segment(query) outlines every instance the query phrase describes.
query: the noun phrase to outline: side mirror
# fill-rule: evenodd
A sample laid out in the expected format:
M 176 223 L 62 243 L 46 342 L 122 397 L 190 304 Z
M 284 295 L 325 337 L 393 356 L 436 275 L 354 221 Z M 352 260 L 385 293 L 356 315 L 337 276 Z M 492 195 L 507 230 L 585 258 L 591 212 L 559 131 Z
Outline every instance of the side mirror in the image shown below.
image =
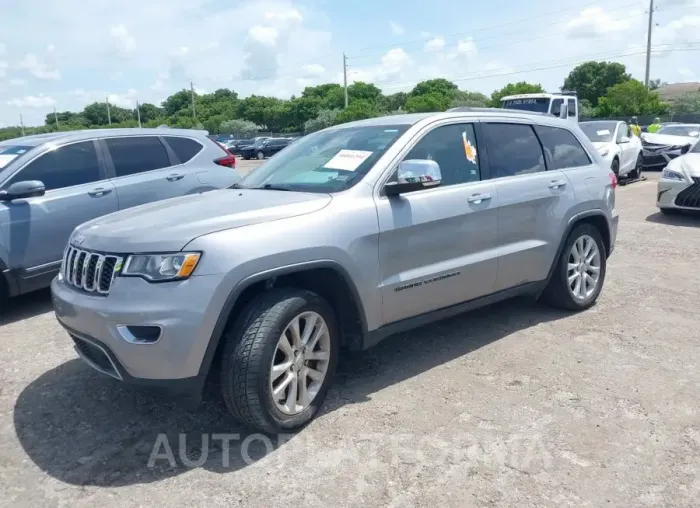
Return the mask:
M 11 201 L 17 199 L 23 199 L 42 196 L 45 194 L 45 186 L 43 182 L 34 180 L 35 181 L 22 181 L 16 182 L 11 185 L 5 190 L 0 192 L 0 201 Z
M 631 138 L 630 138 L 626 136 L 619 137 L 618 144 L 626 144 L 631 142 Z
M 433 160 L 422 159 L 404 160 L 399 164 L 397 172 L 397 181 L 389 183 L 385 186 L 385 191 L 388 196 L 395 196 L 404 193 L 440 185 L 441 179 L 441 173 L 439 165 Z

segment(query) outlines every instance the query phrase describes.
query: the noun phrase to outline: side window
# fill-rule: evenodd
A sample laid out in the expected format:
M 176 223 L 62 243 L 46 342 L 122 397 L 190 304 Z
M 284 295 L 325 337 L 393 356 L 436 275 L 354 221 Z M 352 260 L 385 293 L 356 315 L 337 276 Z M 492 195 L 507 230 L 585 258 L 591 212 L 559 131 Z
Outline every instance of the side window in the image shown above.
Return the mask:
M 163 168 L 170 166 L 170 162 L 166 151 L 160 140 L 155 136 L 145 136 L 143 137 L 126 137 L 108 138 L 105 140 L 112 159 L 117 177 L 121 177 Z
M 554 99 L 551 105 L 551 109 L 550 113 L 553 115 L 557 116 L 559 115 L 561 110 L 561 106 L 563 105 L 563 99 Z
M 28 164 L 13 177 L 12 182 L 35 180 L 43 182 L 47 191 L 95 182 L 103 179 L 101 174 L 95 147 L 93 141 L 86 141 L 62 146 L 41 156 Z
M 475 132 L 472 124 L 455 124 L 435 128 L 423 137 L 404 158 L 404 160 L 419 159 L 426 159 L 433 160 L 439 165 L 442 179 L 441 186 L 458 184 L 480 180 L 480 171 Z M 396 179 L 396 172 L 392 178 Z
M 581 144 L 571 132 L 565 129 L 559 128 L 540 126 L 536 126 L 535 128 L 546 151 L 552 161 L 553 169 L 565 169 L 590 165 L 591 161 Z
M 202 145 L 193 139 L 182 137 L 166 136 L 164 139 L 177 156 L 180 162 L 184 164 L 189 161 L 203 149 Z
M 573 99 L 568 99 L 567 104 L 567 113 L 569 117 L 575 117 L 576 115 L 576 101 Z
M 546 170 L 544 155 L 539 141 L 530 125 L 510 123 L 483 123 L 483 127 L 489 148 L 489 162 L 492 178 L 504 177 L 530 173 L 534 173 Z
M 618 142 L 624 137 L 630 137 L 628 125 L 624 122 L 620 124 L 616 140 Z

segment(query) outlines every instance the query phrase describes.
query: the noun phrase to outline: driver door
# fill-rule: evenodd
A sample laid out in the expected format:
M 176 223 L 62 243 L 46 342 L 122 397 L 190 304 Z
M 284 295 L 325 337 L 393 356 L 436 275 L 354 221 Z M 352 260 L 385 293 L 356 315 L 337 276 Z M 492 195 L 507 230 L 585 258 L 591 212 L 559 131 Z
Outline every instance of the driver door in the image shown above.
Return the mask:
M 636 162 L 637 148 L 633 138 L 634 138 L 628 126 L 625 122 L 621 122 L 618 127 L 616 137 L 616 142 L 620 148 L 621 152 L 620 159 L 620 175 L 626 174 L 634 168 Z M 624 138 L 628 138 L 626 142 L 623 142 Z
M 381 194 L 375 198 L 379 223 L 379 256 L 384 325 L 483 296 L 494 291 L 497 266 L 497 215 L 498 197 L 494 186 L 481 171 L 475 123 L 457 123 L 431 128 L 402 159 L 431 159 L 439 164 L 442 176 L 441 185 L 389 197 Z M 396 180 L 395 169 L 388 181 Z

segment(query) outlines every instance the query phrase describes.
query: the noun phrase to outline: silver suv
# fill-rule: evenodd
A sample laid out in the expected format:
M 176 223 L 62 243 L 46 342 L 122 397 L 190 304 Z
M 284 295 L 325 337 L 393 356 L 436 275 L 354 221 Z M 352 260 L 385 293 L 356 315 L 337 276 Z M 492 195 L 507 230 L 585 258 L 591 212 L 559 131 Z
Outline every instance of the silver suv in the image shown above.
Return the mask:
M 211 375 L 220 380 L 222 396 L 231 414 L 245 424 L 267 433 L 297 428 L 310 420 L 322 404 L 332 380 L 341 348 L 367 349 L 389 335 L 517 295 L 533 295 L 565 309 L 582 310 L 594 304 L 604 284 L 607 259 L 614 247 L 619 218 L 615 206 L 616 177 L 577 125 L 545 114 L 486 109 L 442 113 L 392 116 L 344 124 L 308 135 L 285 149 L 230 189 L 155 203 L 93 220 L 77 228 L 67 246 L 61 273 L 51 284 L 56 316 L 72 338 L 80 356 L 94 368 L 121 381 L 165 386 L 199 394 Z
M 14 139 L 0 142 L 0 299 L 47 287 L 58 272 L 66 242 L 76 226 L 94 218 L 138 205 L 168 198 L 228 187 L 241 179 L 235 170 L 235 158 L 222 147 L 208 138 L 205 131 L 173 129 L 107 129 L 52 133 Z

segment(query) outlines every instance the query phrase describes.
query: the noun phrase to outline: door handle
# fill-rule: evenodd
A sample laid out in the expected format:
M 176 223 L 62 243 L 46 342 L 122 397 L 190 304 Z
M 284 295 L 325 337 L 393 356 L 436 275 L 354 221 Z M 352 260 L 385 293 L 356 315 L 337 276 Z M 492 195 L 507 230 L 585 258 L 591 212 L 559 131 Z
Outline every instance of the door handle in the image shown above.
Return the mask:
M 566 186 L 566 181 L 560 180 L 554 180 L 550 182 L 549 187 L 549 188 L 554 189 L 558 189 L 558 188 Z
M 479 204 L 483 201 L 490 200 L 492 196 L 491 195 L 490 193 L 486 193 L 480 194 L 477 193 L 472 195 L 468 198 L 468 202 L 470 203 Z
M 185 177 L 184 176 L 183 174 L 172 174 L 170 175 L 169 175 L 165 178 L 169 181 L 176 181 L 181 179 Z
M 106 195 L 112 192 L 112 189 L 108 188 L 96 188 L 88 192 L 89 195 L 95 197 Z

